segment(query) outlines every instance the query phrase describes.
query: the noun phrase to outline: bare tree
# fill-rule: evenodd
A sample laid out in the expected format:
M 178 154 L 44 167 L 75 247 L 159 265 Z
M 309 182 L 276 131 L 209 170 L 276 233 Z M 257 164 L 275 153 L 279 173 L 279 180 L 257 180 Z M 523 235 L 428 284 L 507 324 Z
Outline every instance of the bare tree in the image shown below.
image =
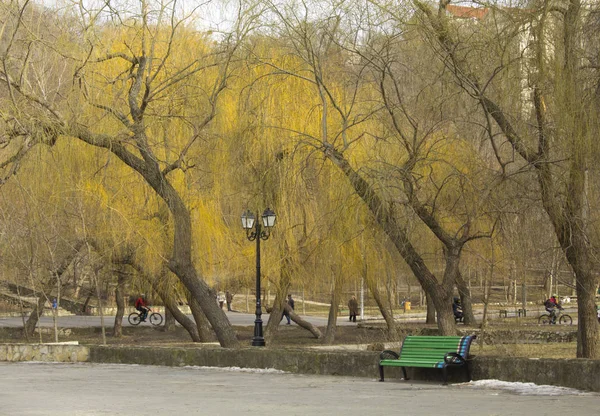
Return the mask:
M 208 50 L 207 56 L 197 55 L 182 63 L 179 58 L 186 56 L 178 50 L 192 34 L 184 24 L 192 15 L 177 7 L 177 3 L 157 4 L 141 0 L 137 9 L 117 10 L 107 3 L 98 10 L 78 8 L 79 20 L 60 21 L 58 16 L 45 11 L 44 15 L 28 3 L 9 11 L 16 18 L 1 59 L 0 79 L 4 85 L 6 111 L 4 115 L 4 135 L 13 145 L 13 156 L 4 158 L 13 173 L 22 154 L 36 144 L 54 145 L 59 137 L 81 141 L 100 149 L 105 149 L 142 177 L 169 209 L 174 225 L 172 252 L 168 262 L 169 267 L 199 303 L 213 327 L 222 346 L 233 347 L 239 345 L 236 336 L 225 315 L 212 300 L 208 285 L 199 275 L 192 261 L 192 227 L 190 214 L 185 201 L 171 179 L 174 171 L 186 171 L 192 165 L 188 158 L 203 131 L 215 117 L 219 96 L 225 88 L 232 71 L 232 60 L 240 40 L 249 29 L 240 19 L 231 34 L 226 34 Z M 183 94 L 190 94 L 194 84 L 198 86 L 195 95 L 204 98 L 204 103 L 193 106 L 202 110 L 195 113 L 184 107 L 181 115 L 188 123 L 186 130 L 187 140 L 164 159 L 155 150 L 155 144 L 161 140 L 152 126 L 167 101 Z M 52 19 L 61 33 L 41 34 L 33 29 L 49 25 L 29 25 L 28 16 L 37 15 L 37 20 Z M 51 63 L 62 76 L 52 83 L 47 83 L 39 65 Z M 130 38 L 125 41 L 127 48 L 110 48 L 111 39 L 101 39 L 110 32 Z M 71 42 L 65 49 L 55 48 L 65 43 L 53 41 L 64 35 L 69 35 Z M 104 73 L 109 64 L 117 69 L 116 73 Z M 115 93 L 107 97 L 105 87 Z M 86 40 L 77 44 L 77 35 Z M 102 120 L 111 119 L 102 129 Z M 52 91 L 42 90 L 47 84 Z M 202 52 L 197 46 L 193 52 Z
M 526 43 L 528 58 L 520 61 L 529 82 L 530 96 L 515 100 L 493 92 L 501 80 L 497 75 L 507 70 L 508 65 L 502 61 L 491 73 L 485 71 L 491 67 L 464 55 L 459 32 L 452 30 L 452 23 L 446 14 L 448 1 L 440 1 L 437 11 L 418 1 L 414 1 L 430 34 L 441 59 L 451 71 L 460 86 L 478 103 L 485 120 L 490 123 L 488 139 L 501 169 L 505 170 L 512 160 L 498 150 L 503 143 L 511 146 L 515 154 L 532 169 L 538 183 L 538 195 L 552 225 L 558 241 L 576 276 L 579 326 L 577 356 L 584 358 L 600 358 L 600 332 L 594 310 L 598 277 L 593 271 L 597 264 L 595 253 L 597 244 L 592 238 L 586 204 L 587 180 L 591 159 L 591 144 L 597 132 L 597 109 L 590 93 L 590 85 L 586 80 L 586 69 L 581 64 L 584 33 L 581 27 L 587 16 L 580 0 L 573 0 L 556 7 L 545 1 L 534 3 L 531 10 L 518 21 L 519 28 L 525 24 L 530 28 Z M 491 31 L 500 28 L 502 32 L 494 32 L 490 39 L 497 44 L 501 42 L 518 42 L 519 38 L 506 39 L 501 36 L 508 32 L 502 29 L 510 24 L 510 11 L 492 9 L 496 16 L 505 16 L 506 25 L 481 26 Z

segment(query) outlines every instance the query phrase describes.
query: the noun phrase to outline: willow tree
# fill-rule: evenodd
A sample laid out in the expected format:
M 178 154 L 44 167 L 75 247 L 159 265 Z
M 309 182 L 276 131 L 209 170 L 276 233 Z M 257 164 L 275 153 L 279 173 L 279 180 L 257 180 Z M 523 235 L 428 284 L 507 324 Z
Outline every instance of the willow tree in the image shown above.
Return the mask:
M 435 113 L 443 108 L 445 96 L 438 100 L 433 99 L 436 89 L 424 85 L 411 96 L 393 76 L 401 77 L 396 68 L 405 63 L 385 62 L 387 49 L 378 50 L 379 56 L 367 56 L 364 45 L 380 26 L 373 22 L 360 26 L 353 21 L 371 16 L 367 8 L 362 16 L 356 2 L 347 8 L 339 9 L 336 4 L 330 4 L 330 15 L 312 19 L 310 7 L 304 3 L 298 9 L 273 7 L 281 28 L 280 36 L 286 39 L 290 53 L 298 57 L 302 65 L 283 67 L 271 62 L 265 62 L 272 70 L 273 75 L 293 76 L 305 81 L 312 90 L 309 101 L 319 109 L 306 114 L 311 123 L 299 131 L 287 126 L 282 126 L 300 137 L 301 142 L 315 147 L 343 173 L 354 192 L 363 200 L 377 223 L 387 235 L 433 301 L 439 318 L 438 325 L 441 332 L 448 335 L 456 331 L 450 302 L 455 283 L 460 274 L 460 255 L 465 244 L 473 239 L 488 236 L 492 223 L 481 221 L 481 214 L 470 204 L 481 205 L 467 176 L 461 172 L 466 163 L 452 165 L 451 145 L 461 146 L 471 154 L 459 137 L 451 143 L 454 137 Z M 445 269 L 441 280 L 428 268 L 422 252 L 410 230 L 410 224 L 415 217 L 444 247 Z M 357 35 L 358 27 L 373 27 L 373 33 Z M 390 39 L 397 39 L 399 34 L 391 34 Z M 422 104 L 424 94 L 430 99 Z M 460 213 L 449 211 L 461 209 Z
M 111 155 L 137 173 L 167 206 L 174 224 L 172 253 L 168 258 L 168 266 L 200 304 L 223 346 L 230 347 L 239 345 L 236 336 L 224 313 L 216 305 L 205 280 L 200 277 L 192 259 L 192 225 L 190 213 L 180 189 L 182 174 L 194 165 L 189 156 L 200 144 L 203 132 L 217 114 L 218 100 L 232 72 L 231 61 L 246 28 L 240 20 L 230 33 L 213 40 L 193 29 L 193 18 L 199 10 L 188 11 L 176 2 L 164 3 L 141 0 L 127 5 L 122 11 L 107 3 L 96 9 L 81 7 L 61 9 L 60 13 L 28 3 L 6 9 L 0 76 L 2 83 L 3 133 L 10 145 L 3 150 L 12 154 L 2 158 L 9 175 L 17 171 L 16 162 L 33 146 L 41 144 L 52 146 L 60 140 L 81 141 Z M 160 128 L 165 121 L 179 120 L 182 126 L 178 140 L 166 155 L 162 150 L 163 136 L 171 134 L 170 130 Z
M 457 82 L 478 105 L 483 118 L 489 125 L 487 137 L 500 169 L 506 170 L 517 156 L 530 169 L 538 183 L 538 197 L 552 225 L 558 242 L 576 277 L 578 312 L 578 358 L 600 358 L 600 331 L 595 312 L 595 298 L 598 284 L 596 252 L 597 248 L 596 234 L 592 227 L 593 212 L 587 204 L 588 191 L 593 189 L 587 181 L 595 172 L 589 168 L 598 149 L 594 144 L 598 131 L 598 110 L 596 98 L 597 67 L 584 64 L 588 43 L 583 28 L 587 20 L 594 19 L 593 6 L 586 6 L 579 0 L 570 0 L 559 5 L 546 1 L 527 3 L 527 10 L 495 8 L 487 11 L 491 17 L 478 26 L 483 36 L 463 38 L 464 33 L 457 29 L 458 23 L 452 20 L 447 0 L 440 1 L 437 9 L 415 0 L 414 4 L 422 17 L 423 26 L 440 58 L 450 70 Z M 505 77 L 512 69 L 520 88 L 508 88 Z M 502 146 L 509 146 L 514 151 L 508 155 L 502 151 Z

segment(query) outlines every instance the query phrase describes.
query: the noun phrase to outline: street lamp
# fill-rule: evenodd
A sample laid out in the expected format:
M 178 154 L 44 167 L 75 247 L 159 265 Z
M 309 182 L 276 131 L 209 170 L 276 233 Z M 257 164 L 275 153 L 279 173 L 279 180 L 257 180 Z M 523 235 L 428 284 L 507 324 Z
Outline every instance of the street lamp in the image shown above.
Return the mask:
M 276 215 L 270 208 L 267 208 L 262 215 L 262 225 L 260 221 L 255 221 L 255 216 L 250 210 L 246 210 L 241 217 L 243 229 L 245 229 L 248 240 L 252 241 L 256 240 L 256 314 L 254 331 L 254 335 L 252 339 L 252 346 L 265 346 L 265 341 L 263 336 L 261 303 L 260 268 L 260 241 L 269 239 L 271 230 L 275 223 Z

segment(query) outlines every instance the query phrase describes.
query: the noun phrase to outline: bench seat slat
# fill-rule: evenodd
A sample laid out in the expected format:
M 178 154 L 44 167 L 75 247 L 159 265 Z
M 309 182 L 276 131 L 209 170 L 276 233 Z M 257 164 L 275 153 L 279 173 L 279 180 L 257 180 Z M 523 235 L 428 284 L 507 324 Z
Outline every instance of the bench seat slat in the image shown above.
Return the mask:
M 443 361 L 433 360 L 381 360 L 380 365 L 388 366 L 401 367 L 418 367 L 439 368 L 443 368 Z

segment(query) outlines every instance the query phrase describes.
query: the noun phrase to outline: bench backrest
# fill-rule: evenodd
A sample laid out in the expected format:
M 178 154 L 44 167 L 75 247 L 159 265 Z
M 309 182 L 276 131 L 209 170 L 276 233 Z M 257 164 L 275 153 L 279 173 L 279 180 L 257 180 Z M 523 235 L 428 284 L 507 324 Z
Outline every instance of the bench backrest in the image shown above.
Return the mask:
M 470 346 L 475 336 L 407 336 L 403 342 L 399 359 L 430 359 L 442 360 L 447 352 L 454 352 L 460 354 L 464 359 L 468 358 Z

